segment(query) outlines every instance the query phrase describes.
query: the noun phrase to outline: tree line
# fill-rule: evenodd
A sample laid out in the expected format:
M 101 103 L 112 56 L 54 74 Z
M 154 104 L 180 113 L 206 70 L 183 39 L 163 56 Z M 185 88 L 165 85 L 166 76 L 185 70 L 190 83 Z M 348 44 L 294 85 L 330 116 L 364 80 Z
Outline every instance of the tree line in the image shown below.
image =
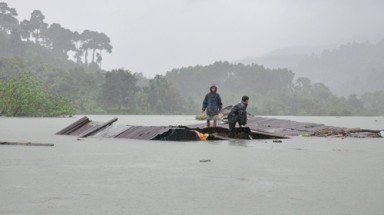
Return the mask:
M 34 10 L 31 14 L 29 19 L 25 19 L 21 21 L 17 19 L 18 14 L 15 8 L 10 7 L 6 2 L 0 2 L 0 40 L 9 47 L 4 46 L 0 54 L 6 56 L 10 54 L 13 55 L 21 56 L 25 55 L 25 46 L 31 43 L 52 50 L 55 54 L 60 55 L 65 58 L 73 58 L 77 64 L 94 65 L 100 67 L 102 62 L 102 52 L 112 53 L 112 47 L 110 38 L 105 33 L 89 30 L 85 30 L 82 32 L 72 31 L 56 23 L 49 24 L 45 22 L 45 15 L 39 10 Z M 68 55 L 73 52 L 72 56 Z
M 232 64 L 228 62 L 216 62 L 210 65 L 202 66 L 186 67 L 172 70 L 165 75 L 166 79 L 176 87 L 185 97 L 189 97 L 197 103 L 201 102 L 204 94 L 208 92 L 208 88 L 214 83 L 218 86 L 218 90 L 225 105 L 233 105 L 240 101 L 241 95 L 248 95 L 250 98 L 250 104 L 248 110 L 252 113 L 262 115 L 307 115 L 324 116 L 379 115 L 384 115 L 384 91 L 369 92 L 361 95 L 353 94 L 347 97 L 341 96 L 336 96 L 324 83 L 313 83 L 309 78 L 303 77 L 295 77 L 294 73 L 287 69 L 269 69 L 257 64 L 246 65 L 242 64 Z
M 257 64 L 245 65 L 219 61 L 205 66 L 200 65 L 173 69 L 164 75 L 157 75 L 150 80 L 139 73 L 135 73 L 126 69 L 117 69 L 106 71 L 100 68 L 102 50 L 111 51 L 110 39 L 103 33 L 86 30 L 80 34 L 64 28 L 55 23 L 50 25 L 44 22 L 44 15 L 38 10 L 33 11 L 29 20 L 17 21 L 17 11 L 0 1 L 0 115 L 13 116 L 52 116 L 82 114 L 196 114 L 200 112 L 202 101 L 212 84 L 217 84 L 224 106 L 236 104 L 244 94 L 251 98 L 248 109 L 250 113 L 261 115 L 332 115 L 336 116 L 365 115 L 384 115 L 384 91 L 379 91 L 345 97 L 336 96 L 324 83 L 312 83 L 310 79 L 302 77 L 295 77 L 294 73 L 287 69 L 270 69 Z M 69 54 L 73 50 L 75 61 L 69 59 Z
M 384 92 L 380 91 L 368 93 L 359 96 L 355 94 L 345 97 L 338 97 L 331 92 L 328 87 L 321 83 L 313 83 L 307 78 L 300 77 L 296 79 L 294 73 L 286 69 L 268 69 L 258 65 L 233 64 L 226 62 L 216 62 L 210 65 L 181 68 L 170 71 L 165 75 L 157 75 L 152 79 L 147 79 L 141 74 L 122 69 L 107 71 L 94 71 L 79 67 L 68 70 L 52 67 L 52 65 L 37 63 L 29 63 L 17 58 L 0 58 L 0 72 L 7 71 L 18 76 L 8 76 L 0 75 L 0 114 L 11 116 L 41 116 L 72 115 L 76 113 L 92 114 L 197 114 L 200 110 L 202 101 L 212 83 L 216 84 L 221 95 L 224 106 L 236 104 L 240 99 L 242 95 L 247 95 L 251 98 L 248 110 L 251 114 L 264 115 L 305 115 L 328 116 L 349 116 L 354 115 L 363 116 L 384 115 Z

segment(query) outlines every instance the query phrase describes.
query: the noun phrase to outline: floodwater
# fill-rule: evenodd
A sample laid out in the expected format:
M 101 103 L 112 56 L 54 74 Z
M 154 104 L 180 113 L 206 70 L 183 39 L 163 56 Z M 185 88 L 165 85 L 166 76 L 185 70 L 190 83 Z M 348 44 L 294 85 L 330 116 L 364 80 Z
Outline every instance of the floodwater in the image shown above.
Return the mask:
M 384 138 L 355 139 L 298 137 L 285 140 L 280 143 L 275 143 L 271 140 L 249 140 L 202 142 L 171 142 L 132 140 L 127 139 L 87 138 L 79 140 L 73 136 L 59 136 L 53 134 L 83 116 L 77 116 L 72 118 L 0 118 L 0 141 L 46 143 L 54 143 L 54 147 L 34 146 L 0 146 L 0 214 L 26 214 L 30 215 L 55 214 L 90 214 L 94 215 L 117 214 L 238 214 L 287 214 L 298 215 L 325 214 L 330 215 L 349 214 L 384 214 Z M 353 128 L 384 129 L 384 117 L 277 117 L 299 121 L 314 122 Z M 149 125 L 180 125 L 197 124 L 193 116 L 117 116 L 119 120 L 114 124 Z M 95 121 L 106 121 L 116 116 L 88 116 Z

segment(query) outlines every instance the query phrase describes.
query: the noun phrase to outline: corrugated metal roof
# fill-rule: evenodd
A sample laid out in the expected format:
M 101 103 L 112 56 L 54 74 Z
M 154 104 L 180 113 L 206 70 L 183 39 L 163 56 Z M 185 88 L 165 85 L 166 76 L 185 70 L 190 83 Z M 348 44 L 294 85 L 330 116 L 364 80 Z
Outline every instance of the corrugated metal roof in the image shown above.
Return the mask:
M 125 138 L 136 139 L 151 140 L 155 138 L 155 137 L 171 130 L 171 127 L 161 126 L 129 126 L 125 131 L 116 136 L 116 138 Z
M 125 131 L 132 126 L 126 125 L 112 125 L 105 128 L 106 129 L 101 130 L 93 135 L 91 136 L 98 137 L 104 137 L 113 138 L 119 135 Z
M 187 126 L 149 126 L 111 125 L 118 119 L 116 118 L 104 123 L 90 121 L 88 118 L 83 118 L 63 129 L 56 134 L 75 135 L 82 137 L 92 136 L 99 137 L 126 138 L 132 139 L 153 140 L 176 140 L 185 141 L 198 139 L 196 131 L 203 133 L 208 134 L 211 139 L 225 139 L 228 134 L 228 124 L 220 124 L 215 128 L 205 128 L 205 123 Z M 312 136 L 319 136 L 338 135 L 347 136 L 357 132 L 361 132 L 361 129 L 351 129 L 340 127 L 328 126 L 321 124 L 305 122 L 299 122 L 288 120 L 249 116 L 247 127 L 240 128 L 236 128 L 237 138 L 244 139 L 250 138 L 257 139 L 284 138 L 301 135 Z M 374 136 L 379 136 L 377 131 L 364 129 L 364 131 L 369 132 Z
M 84 133 L 98 126 L 99 126 L 100 123 L 95 122 L 91 121 L 86 124 L 85 124 L 77 129 L 73 131 L 72 131 L 66 135 L 71 135 L 80 136 Z

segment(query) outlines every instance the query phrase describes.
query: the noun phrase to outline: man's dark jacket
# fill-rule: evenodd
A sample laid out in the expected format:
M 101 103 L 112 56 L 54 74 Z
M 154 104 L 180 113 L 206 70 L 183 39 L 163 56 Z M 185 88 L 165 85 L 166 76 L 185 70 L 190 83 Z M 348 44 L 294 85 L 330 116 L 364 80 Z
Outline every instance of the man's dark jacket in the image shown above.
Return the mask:
M 228 121 L 229 123 L 233 123 L 238 122 L 240 126 L 241 125 L 246 125 L 247 123 L 247 111 L 246 113 L 247 104 L 246 104 L 242 102 L 237 104 L 231 109 L 231 111 L 228 116 Z
M 209 116 L 213 116 L 218 115 L 222 108 L 222 103 L 220 95 L 218 93 L 210 91 L 205 97 L 203 103 L 202 111 L 206 111 L 204 110 L 207 109 L 207 115 Z

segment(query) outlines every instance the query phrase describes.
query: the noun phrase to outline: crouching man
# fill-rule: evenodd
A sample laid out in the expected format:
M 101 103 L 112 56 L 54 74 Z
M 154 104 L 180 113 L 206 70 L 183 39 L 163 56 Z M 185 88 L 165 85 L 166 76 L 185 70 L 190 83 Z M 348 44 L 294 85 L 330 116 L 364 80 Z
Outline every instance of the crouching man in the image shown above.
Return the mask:
M 235 127 L 237 122 L 241 128 L 242 127 L 247 124 L 247 113 L 246 111 L 249 99 L 249 97 L 247 96 L 243 96 L 240 103 L 239 103 L 232 107 L 232 108 L 228 116 L 229 129 L 230 131 L 229 136 L 230 138 L 234 138 L 235 136 Z

